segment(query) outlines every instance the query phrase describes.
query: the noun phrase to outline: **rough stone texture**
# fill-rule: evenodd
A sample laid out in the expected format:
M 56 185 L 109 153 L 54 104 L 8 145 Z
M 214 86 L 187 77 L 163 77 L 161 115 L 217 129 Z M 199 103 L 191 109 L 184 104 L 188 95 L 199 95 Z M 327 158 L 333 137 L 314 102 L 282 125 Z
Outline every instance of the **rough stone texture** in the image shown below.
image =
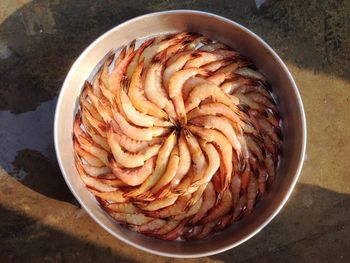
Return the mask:
M 292 196 L 283 210 L 261 233 L 235 249 L 212 257 L 181 261 L 190 262 L 350 262 L 350 162 L 348 157 L 350 153 L 350 29 L 350 1 L 345 0 L 273 1 L 256 1 L 262 4 L 258 10 L 255 1 L 244 0 L 230 1 L 111 1 L 83 1 L 57 0 L 51 1 L 5 0 L 0 2 L 0 222 L 0 262 L 77 262 L 81 261 L 110 262 L 176 262 L 180 261 L 151 255 L 133 248 L 115 239 L 93 222 L 79 206 L 70 193 L 62 178 L 55 159 L 52 134 L 53 116 L 57 94 L 69 67 L 86 46 L 105 31 L 122 22 L 135 16 L 155 11 L 171 9 L 198 9 L 222 15 L 245 25 L 266 40 L 286 62 L 297 82 L 304 102 L 308 125 L 308 141 L 307 158 L 298 184 Z

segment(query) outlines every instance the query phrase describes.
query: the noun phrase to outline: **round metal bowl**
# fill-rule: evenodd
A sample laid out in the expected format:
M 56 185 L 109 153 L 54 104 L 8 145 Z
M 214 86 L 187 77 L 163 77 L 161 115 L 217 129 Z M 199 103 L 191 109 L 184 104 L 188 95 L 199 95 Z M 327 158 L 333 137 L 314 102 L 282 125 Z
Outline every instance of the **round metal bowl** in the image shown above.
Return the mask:
M 82 206 L 93 219 L 107 231 L 117 238 L 135 247 L 148 252 L 164 256 L 187 258 L 212 255 L 232 248 L 244 242 L 256 234 L 272 220 L 285 204 L 295 185 L 303 164 L 306 142 L 306 125 L 303 105 L 296 85 L 286 66 L 278 56 L 261 38 L 242 26 L 223 17 L 203 12 L 183 10 L 154 13 L 132 19 L 112 29 L 93 42 L 78 58 L 67 75 L 60 93 L 57 105 L 54 126 L 55 147 L 58 160 L 62 173 L 70 189 Z M 232 47 L 251 59 L 258 68 L 268 79 L 270 83 L 283 119 L 284 140 L 282 150 L 282 156 L 275 181 L 263 200 L 259 203 L 251 215 L 226 229 L 204 240 L 187 242 L 177 241 L 164 241 L 147 237 L 131 231 L 121 226 L 112 219 L 102 210 L 92 194 L 86 189 L 77 172 L 74 164 L 72 138 L 73 119 L 77 110 L 79 97 L 84 81 L 91 78 L 96 71 L 97 66 L 111 49 L 115 49 L 133 40 L 176 31 L 188 31 L 201 33 L 211 38 L 222 42 Z

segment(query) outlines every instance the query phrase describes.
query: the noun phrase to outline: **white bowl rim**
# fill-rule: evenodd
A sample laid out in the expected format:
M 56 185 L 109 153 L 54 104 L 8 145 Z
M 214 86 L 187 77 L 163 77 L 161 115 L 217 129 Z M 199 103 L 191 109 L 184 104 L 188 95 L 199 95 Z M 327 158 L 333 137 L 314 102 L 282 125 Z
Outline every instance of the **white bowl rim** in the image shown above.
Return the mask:
M 57 159 L 64 178 L 69 188 L 80 204 L 89 215 L 96 222 L 105 230 L 118 239 L 134 247 L 152 254 L 168 257 L 179 258 L 196 258 L 214 255 L 231 249 L 243 243 L 251 238 L 259 232 L 278 214 L 289 198 L 296 184 L 301 172 L 305 156 L 307 136 L 306 118 L 302 101 L 298 88 L 293 78 L 286 65 L 273 49 L 261 38 L 250 30 L 236 22 L 221 16 L 207 12 L 195 10 L 189 10 L 177 9 L 179 10 L 163 11 L 150 13 L 133 18 L 122 23 L 114 27 L 103 34 L 91 43 L 80 55 L 76 60 L 70 69 L 64 81 L 58 97 L 54 120 L 54 142 Z M 184 255 L 164 252 L 143 247 L 117 234 L 103 224 L 85 204 L 74 190 L 67 177 L 64 171 L 64 167 L 59 153 L 58 140 L 58 118 L 60 105 L 63 103 L 63 92 L 62 91 L 68 87 L 68 82 L 79 63 L 88 52 L 102 39 L 108 36 L 113 31 L 128 24 L 148 17 L 174 13 L 199 14 L 216 18 L 231 24 L 240 29 L 251 36 L 263 45 L 280 64 L 283 70 L 287 75 L 297 99 L 299 107 L 301 111 L 301 116 L 302 138 L 300 156 L 296 173 L 288 191 L 282 201 L 270 216 L 253 231 L 244 238 L 227 246 L 204 253 L 188 254 Z

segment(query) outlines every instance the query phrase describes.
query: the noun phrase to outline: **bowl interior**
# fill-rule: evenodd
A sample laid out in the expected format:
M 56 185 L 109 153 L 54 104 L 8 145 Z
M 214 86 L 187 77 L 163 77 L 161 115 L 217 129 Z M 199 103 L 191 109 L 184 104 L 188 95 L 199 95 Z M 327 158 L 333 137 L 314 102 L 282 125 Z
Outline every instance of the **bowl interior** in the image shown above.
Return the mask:
M 276 54 L 259 38 L 248 30 L 233 22 L 223 18 L 206 13 L 193 11 L 171 11 L 151 14 L 133 19 L 114 28 L 92 43 L 77 60 L 71 69 L 63 85 L 58 102 L 56 111 L 54 132 L 56 151 L 61 169 L 67 183 L 74 195 L 86 210 L 102 227 L 121 240 L 146 251 L 161 255 L 177 257 L 195 257 L 209 255 L 221 252 L 237 245 L 248 239 L 260 230 L 276 215 L 291 193 L 299 174 L 304 156 L 306 135 L 305 130 L 305 120 L 302 103 L 295 84 L 286 67 Z M 78 174 L 74 164 L 72 140 L 72 126 L 78 103 L 77 103 L 84 81 L 94 75 L 97 63 L 103 61 L 109 51 L 128 43 L 132 40 L 175 31 L 189 31 L 201 33 L 211 38 L 222 42 L 232 47 L 251 59 L 261 72 L 266 75 L 271 85 L 283 119 L 284 138 L 281 161 L 277 173 L 276 180 L 264 199 L 260 202 L 250 216 L 208 239 L 188 242 L 169 242 L 146 237 L 128 230 L 114 222 L 100 207 L 92 195 L 87 191 Z

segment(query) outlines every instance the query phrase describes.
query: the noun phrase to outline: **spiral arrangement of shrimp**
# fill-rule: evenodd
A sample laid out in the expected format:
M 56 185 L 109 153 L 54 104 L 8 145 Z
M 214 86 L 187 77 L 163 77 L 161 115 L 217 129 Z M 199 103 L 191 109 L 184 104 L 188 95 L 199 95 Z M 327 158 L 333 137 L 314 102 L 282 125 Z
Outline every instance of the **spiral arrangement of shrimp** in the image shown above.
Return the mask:
M 86 81 L 80 99 L 80 107 L 75 119 L 73 136 L 76 167 L 87 188 L 96 198 L 104 209 L 116 220 L 128 226 L 131 230 L 166 240 L 183 239 L 199 239 L 225 227 L 251 213 L 257 201 L 262 198 L 266 190 L 273 182 L 278 161 L 281 142 L 281 120 L 264 76 L 256 70 L 249 60 L 227 46 L 194 33 L 183 32 L 159 37 L 143 42 L 137 49 L 134 41 L 117 55 L 111 54 L 99 70 L 92 83 Z

